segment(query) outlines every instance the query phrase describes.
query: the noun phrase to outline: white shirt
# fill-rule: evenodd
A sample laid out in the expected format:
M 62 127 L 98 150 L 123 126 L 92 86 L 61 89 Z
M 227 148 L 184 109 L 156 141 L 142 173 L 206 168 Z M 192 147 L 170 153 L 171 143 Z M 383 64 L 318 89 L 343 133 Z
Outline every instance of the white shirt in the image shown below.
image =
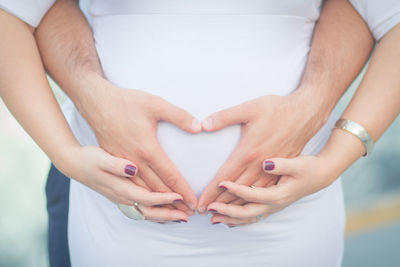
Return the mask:
M 162 97 L 173 104 L 185 109 L 201 120 L 215 111 L 237 105 L 245 101 L 269 94 L 287 95 L 298 87 L 308 56 L 315 23 L 319 16 L 320 0 L 127 0 L 93 0 L 89 10 L 97 49 L 105 74 L 112 83 L 123 88 L 139 89 Z M 248 267 L 263 266 L 340 266 L 343 245 L 344 213 L 341 184 L 340 178 L 335 183 L 318 193 L 308 196 L 261 222 L 243 227 L 229 228 L 222 224 L 212 225 L 209 216 L 193 215 L 187 223 L 170 223 L 162 225 L 146 221 L 134 221 L 124 216 L 113 203 L 80 183 L 71 179 L 69 225 L 69 243 L 72 266 L 141 266 L 244 266 Z M 240 138 L 240 125 L 234 125 L 213 133 L 188 134 L 167 122 L 160 122 L 158 130 L 159 140 L 167 155 L 174 163 L 198 196 L 234 150 Z M 77 139 L 84 145 L 97 145 L 95 136 L 90 126 L 70 104 L 66 116 Z M 303 154 L 315 154 L 322 148 L 330 133 L 336 118 L 333 114 L 327 123 L 305 147 Z
M 354 7 L 366 22 L 368 25 L 376 41 L 378 41 L 392 28 L 400 22 L 400 0 L 350 0 L 350 1 Z
M 37 27 L 43 17 L 55 1 L 56 0 L 0 0 L 0 8 L 1 8 L 19 18 L 34 27 Z

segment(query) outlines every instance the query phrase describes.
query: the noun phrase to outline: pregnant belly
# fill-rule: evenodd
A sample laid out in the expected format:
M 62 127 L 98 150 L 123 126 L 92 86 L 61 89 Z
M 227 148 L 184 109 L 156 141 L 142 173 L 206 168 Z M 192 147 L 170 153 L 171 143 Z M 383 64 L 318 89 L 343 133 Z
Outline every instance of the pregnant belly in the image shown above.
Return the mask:
M 129 15 L 96 17 L 93 22 L 96 45 L 103 68 L 108 79 L 120 87 L 139 89 L 162 97 L 173 104 L 185 109 L 201 120 L 217 111 L 263 95 L 271 94 L 286 95 L 296 88 L 302 73 L 309 49 L 309 44 L 314 24 L 302 18 L 259 15 L 153 15 Z M 161 122 L 158 130 L 159 142 L 198 195 L 213 177 L 235 148 L 240 138 L 240 125 L 232 126 L 214 133 L 189 134 L 166 122 Z M 79 129 L 81 138 L 91 135 Z M 82 125 L 74 128 L 83 129 Z

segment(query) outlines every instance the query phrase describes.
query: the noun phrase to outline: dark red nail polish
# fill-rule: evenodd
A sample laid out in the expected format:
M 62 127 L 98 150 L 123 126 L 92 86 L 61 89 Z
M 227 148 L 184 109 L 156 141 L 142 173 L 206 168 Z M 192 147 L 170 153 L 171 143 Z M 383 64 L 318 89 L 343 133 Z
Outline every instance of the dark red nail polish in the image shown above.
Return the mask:
M 217 210 L 213 209 L 208 209 L 209 212 L 217 212 Z
M 179 221 L 187 223 L 187 220 L 182 219 Z
M 270 161 L 265 161 L 264 164 L 264 170 L 269 171 L 273 170 L 275 167 L 275 166 L 274 162 Z
M 130 164 L 126 165 L 125 169 L 125 173 L 131 176 L 134 176 L 136 172 L 136 167 L 132 165 L 128 165 Z
M 220 222 L 214 222 L 211 224 L 220 224 Z
M 229 189 L 225 186 L 224 185 L 220 185 L 219 188 L 225 190 Z
M 182 202 L 184 200 L 180 199 L 176 199 L 173 201 L 174 203 L 178 202 Z
M 181 223 L 181 221 L 179 220 L 175 220 L 172 222 Z

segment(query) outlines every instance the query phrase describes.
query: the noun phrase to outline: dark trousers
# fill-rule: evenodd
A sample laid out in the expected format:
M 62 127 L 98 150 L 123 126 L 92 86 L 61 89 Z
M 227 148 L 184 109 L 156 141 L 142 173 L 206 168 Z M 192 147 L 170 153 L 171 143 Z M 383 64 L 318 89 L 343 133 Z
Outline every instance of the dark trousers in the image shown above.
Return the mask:
M 49 262 L 51 267 L 71 267 L 70 261 L 67 234 L 69 199 L 69 195 L 70 179 L 65 176 L 59 171 L 58 171 L 52 163 L 48 176 L 46 187 L 47 207 L 49 219 L 48 227 L 48 244 Z

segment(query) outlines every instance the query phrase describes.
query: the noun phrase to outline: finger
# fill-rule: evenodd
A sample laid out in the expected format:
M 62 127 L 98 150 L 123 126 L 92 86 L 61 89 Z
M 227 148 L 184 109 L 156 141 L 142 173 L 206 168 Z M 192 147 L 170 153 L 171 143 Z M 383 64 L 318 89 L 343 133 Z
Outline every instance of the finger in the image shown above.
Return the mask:
M 140 186 L 148 190 L 149 191 L 151 191 L 150 187 L 148 187 L 146 183 L 143 180 L 143 179 L 138 176 L 133 176 L 135 177 L 131 177 L 130 180 L 131 180 L 136 184 L 139 186 Z M 174 206 L 170 204 L 167 204 L 162 206 L 168 208 L 172 209 L 176 208 Z M 186 211 L 184 210 L 180 209 L 183 211 Z
M 112 174 L 119 176 L 132 177 L 136 175 L 138 170 L 137 166 L 128 160 L 121 158 L 116 157 L 104 152 L 102 157 L 99 161 L 100 167 L 104 170 Z
M 188 206 L 191 210 L 195 210 L 197 203 L 197 199 L 191 187 L 186 180 L 172 162 L 160 146 L 155 152 L 156 158 L 151 158 L 149 164 L 150 166 L 166 186 L 174 192 L 178 193 L 183 196 L 183 200 Z
M 278 205 L 286 199 L 288 194 L 287 191 L 288 187 L 286 184 L 280 185 L 271 186 L 266 188 L 258 187 L 253 188 L 246 186 L 241 185 L 231 182 L 222 182 L 219 186 L 226 188 L 227 191 L 249 202 L 261 203 L 273 205 Z
M 179 194 L 177 191 L 173 190 L 170 189 L 153 170 L 153 169 L 146 165 L 141 168 L 139 175 L 146 183 L 151 189 L 150 191 L 159 192 L 165 192 L 163 193 L 175 191 L 174 192 Z M 175 202 L 174 205 L 176 208 L 185 212 L 190 216 L 193 215 L 193 211 L 187 206 L 182 202 Z M 184 200 L 185 196 L 180 194 Z
M 260 177 L 253 185 L 256 187 L 266 187 L 270 185 L 275 184 L 276 180 L 274 181 L 263 178 L 265 177 Z M 234 196 L 234 199 L 229 202 L 219 201 L 219 197 L 218 197 L 216 202 L 220 202 L 229 204 L 242 205 L 248 203 L 248 202 L 234 195 L 229 193 L 232 196 Z M 222 197 L 222 194 L 221 195 Z
M 235 181 L 235 183 L 240 184 L 247 186 L 249 186 L 254 185 L 254 184 L 259 177 L 261 172 L 256 166 L 256 164 L 252 164 L 254 165 L 248 167 Z M 237 196 L 232 194 L 229 192 L 225 191 L 216 198 L 215 202 L 219 202 L 228 203 L 236 198 L 237 198 Z M 224 189 L 223 187 L 220 189 Z
M 143 204 L 147 206 L 160 205 L 166 204 L 175 203 L 182 200 L 182 196 L 178 194 L 173 192 L 169 193 L 151 192 L 144 188 L 138 186 L 128 179 L 121 177 L 114 176 L 105 172 L 104 174 L 110 183 L 108 186 L 112 189 L 113 193 L 115 196 L 129 200 L 131 204 L 137 202 Z
M 187 214 L 179 210 L 173 209 L 172 210 L 164 207 L 150 207 L 143 205 L 139 204 L 138 207 L 143 214 L 147 220 L 159 222 L 174 221 L 187 222 L 188 218 Z
M 235 181 L 242 173 L 245 169 L 245 165 L 242 159 L 242 152 L 243 150 L 241 146 L 238 146 L 231 155 L 230 155 L 228 159 L 224 164 L 218 171 L 216 175 L 213 179 L 207 186 L 200 196 L 198 203 L 198 210 L 200 214 L 206 212 L 206 209 L 209 204 L 215 201 L 215 200 L 224 190 L 218 187 L 219 183 L 223 181 Z
M 156 102 L 154 106 L 156 107 L 157 117 L 161 120 L 167 121 L 175 125 L 185 131 L 192 133 L 198 133 L 202 131 L 202 127 L 200 121 L 193 116 L 187 111 L 172 104 L 161 98 L 159 98 L 157 104 Z
M 256 217 L 257 215 L 266 213 L 271 209 L 268 205 L 256 203 L 249 203 L 242 206 L 243 205 L 238 205 L 228 204 L 217 202 L 213 202 L 215 203 L 211 203 L 208 207 L 208 210 L 214 212 L 231 217 L 238 218 L 246 219 L 249 218 Z
M 297 163 L 297 158 L 288 159 L 284 158 L 275 158 L 271 159 L 268 159 L 263 161 L 262 168 L 265 172 L 269 174 L 280 175 L 294 175 L 300 171 L 299 167 Z
M 213 114 L 208 117 L 202 122 L 202 126 L 204 130 L 209 131 L 216 131 L 231 125 L 245 123 L 247 123 L 249 118 L 249 111 L 248 107 L 246 103 L 243 103 L 236 106 L 231 107 L 217 112 Z
M 255 223 L 256 221 L 256 217 L 246 218 L 245 219 L 235 218 L 219 214 L 214 214 L 211 219 L 211 223 L 214 224 L 223 223 L 229 226 L 242 226 L 248 224 Z

